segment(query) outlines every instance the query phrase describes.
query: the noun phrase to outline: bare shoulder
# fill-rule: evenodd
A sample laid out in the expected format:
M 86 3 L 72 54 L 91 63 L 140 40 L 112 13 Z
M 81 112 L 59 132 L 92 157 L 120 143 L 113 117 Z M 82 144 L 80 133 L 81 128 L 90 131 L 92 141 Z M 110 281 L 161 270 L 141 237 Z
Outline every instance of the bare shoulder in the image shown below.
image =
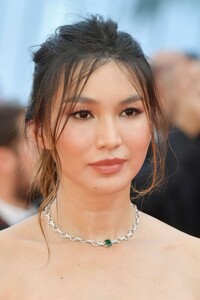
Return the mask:
M 19 238 L 19 240 L 24 238 L 25 240 L 29 235 L 30 237 L 30 233 L 35 231 L 36 227 L 38 230 L 38 219 L 37 215 L 35 215 L 22 221 L 17 224 L 10 227 L 1 231 L 0 232 L 0 242 L 6 245 L 9 242 L 11 242 L 15 240 L 15 243 Z
M 4 230 L 0 231 L 0 254 L 4 254 L 7 256 L 11 254 L 12 254 L 13 257 L 15 254 L 19 254 L 21 249 L 25 244 L 29 244 L 29 243 L 33 244 L 33 242 L 38 242 L 43 240 L 43 236 L 39 225 L 38 217 L 39 216 L 35 215 L 31 217 L 26 219 L 19 223 Z
M 38 245 L 36 237 L 38 236 L 42 236 L 41 231 L 39 225 L 37 215 L 27 219 L 23 221 L 16 225 L 10 227 L 10 228 L 0 231 L 0 282 L 1 280 L 1 276 L 5 277 L 8 271 L 9 273 L 10 267 L 14 272 L 23 259 L 34 252 Z
M 146 214 L 142 213 L 141 220 L 141 224 L 144 229 L 142 234 L 151 241 L 149 242 L 151 249 L 155 249 L 152 251 L 157 251 L 158 255 L 157 256 L 166 271 L 168 268 L 170 273 L 170 270 L 179 269 L 178 275 L 182 280 L 187 279 L 187 283 L 192 285 L 194 289 L 198 289 L 200 294 L 199 280 L 200 268 L 200 239 L 189 235 L 174 228 Z
M 148 229 L 145 233 L 145 229 L 144 230 L 144 234 L 148 235 L 149 233 L 152 237 L 152 240 L 157 241 L 157 242 L 160 246 L 165 248 L 169 250 L 170 252 L 170 249 L 177 253 L 186 257 L 191 257 L 192 261 L 194 259 L 199 259 L 199 264 L 200 262 L 200 239 L 187 234 L 170 226 L 159 220 L 144 213 L 142 213 L 142 221 L 144 224 L 143 228 L 146 228 Z

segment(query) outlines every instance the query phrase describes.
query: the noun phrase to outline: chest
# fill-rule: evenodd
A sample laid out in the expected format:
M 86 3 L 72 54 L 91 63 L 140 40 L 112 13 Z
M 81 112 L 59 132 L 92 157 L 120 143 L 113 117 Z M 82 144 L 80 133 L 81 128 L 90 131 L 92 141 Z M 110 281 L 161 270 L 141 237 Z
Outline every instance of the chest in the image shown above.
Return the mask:
M 12 285 L 6 298 L 19 300 L 27 299 L 32 300 L 47 299 L 52 300 L 57 299 L 61 300 L 68 299 L 73 300 L 77 299 L 98 300 L 109 300 L 154 299 L 196 299 L 191 296 L 191 292 L 184 278 L 180 276 L 181 270 L 177 269 L 173 264 L 168 263 L 168 267 L 164 262 L 158 260 L 157 262 L 147 259 L 144 261 L 130 257 L 118 258 L 118 261 L 111 258 L 107 260 L 100 257 L 98 261 L 91 259 L 82 259 L 72 255 L 71 257 L 60 257 L 60 259 L 52 259 L 46 264 L 36 266 L 26 265 L 20 272 L 19 276 L 12 276 Z

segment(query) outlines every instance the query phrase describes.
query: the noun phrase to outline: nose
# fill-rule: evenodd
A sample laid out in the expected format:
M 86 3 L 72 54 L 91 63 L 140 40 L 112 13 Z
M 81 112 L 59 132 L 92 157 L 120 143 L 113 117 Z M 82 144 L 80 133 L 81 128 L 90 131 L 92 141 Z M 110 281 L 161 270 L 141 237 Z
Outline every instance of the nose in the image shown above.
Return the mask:
M 110 150 L 116 148 L 120 146 L 122 142 L 119 128 L 119 124 L 118 124 L 116 119 L 110 117 L 106 117 L 101 120 L 99 120 L 96 133 L 96 146 L 98 149 L 102 148 L 106 148 Z

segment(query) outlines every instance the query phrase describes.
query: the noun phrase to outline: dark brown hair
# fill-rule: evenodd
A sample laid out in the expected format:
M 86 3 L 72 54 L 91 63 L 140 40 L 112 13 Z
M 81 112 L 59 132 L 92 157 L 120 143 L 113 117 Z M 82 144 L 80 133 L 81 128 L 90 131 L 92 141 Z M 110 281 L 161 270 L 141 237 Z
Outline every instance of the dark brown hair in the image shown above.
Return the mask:
M 29 124 L 34 124 L 36 141 L 43 139 L 43 149 L 39 149 L 39 162 L 37 174 L 38 173 L 41 192 L 44 198 L 41 210 L 56 196 L 59 183 L 59 158 L 56 151 L 56 144 L 61 133 L 58 130 L 61 120 L 63 110 L 63 106 L 69 99 L 69 95 L 74 100 L 71 105 L 71 110 L 73 109 L 77 98 L 93 71 L 109 61 L 113 60 L 117 63 L 119 67 L 127 73 L 129 79 L 137 90 L 143 100 L 150 127 L 152 137 L 151 142 L 151 149 L 153 165 L 154 167 L 151 182 L 147 188 L 139 193 L 145 194 L 158 184 L 163 167 L 164 155 L 164 131 L 164 127 L 160 127 L 160 120 L 163 119 L 163 111 L 156 92 L 154 75 L 146 57 L 137 41 L 130 35 L 124 32 L 118 31 L 118 27 L 116 23 L 110 19 L 105 20 L 100 16 L 92 16 L 77 23 L 59 27 L 54 34 L 47 39 L 33 55 L 33 60 L 35 64 L 32 89 L 29 103 L 26 113 L 26 119 L 27 129 Z M 62 85 L 62 90 L 58 105 L 59 109 L 53 127 L 51 118 L 54 110 L 56 97 L 58 90 Z M 45 139 L 47 139 L 51 146 L 51 151 L 45 147 Z

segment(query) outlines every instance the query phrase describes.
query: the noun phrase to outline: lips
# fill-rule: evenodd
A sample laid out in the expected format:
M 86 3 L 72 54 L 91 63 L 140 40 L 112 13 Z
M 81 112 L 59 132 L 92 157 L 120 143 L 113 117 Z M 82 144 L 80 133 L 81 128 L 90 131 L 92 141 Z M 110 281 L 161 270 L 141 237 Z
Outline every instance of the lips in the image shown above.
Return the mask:
M 126 160 L 124 159 L 116 158 L 112 158 L 114 159 L 108 159 L 97 161 L 93 163 L 90 164 L 91 167 L 93 167 L 93 169 L 102 174 L 113 174 L 119 172 L 122 168 Z
M 99 161 L 97 161 L 95 162 L 90 164 L 90 165 L 97 166 L 109 166 L 119 164 L 121 164 L 125 162 L 125 159 L 115 158 L 111 159 L 107 159 Z

